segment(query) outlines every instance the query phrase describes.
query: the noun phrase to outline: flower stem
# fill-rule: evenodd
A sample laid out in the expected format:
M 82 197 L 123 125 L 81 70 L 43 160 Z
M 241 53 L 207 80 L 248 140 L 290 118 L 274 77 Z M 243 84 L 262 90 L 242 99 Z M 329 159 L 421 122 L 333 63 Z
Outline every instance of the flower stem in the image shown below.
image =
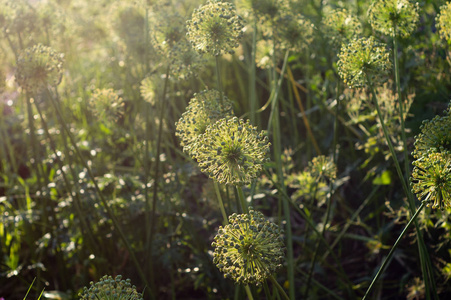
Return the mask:
M 253 300 L 252 292 L 251 291 L 248 285 L 245 285 L 244 287 L 249 300 Z
M 216 78 L 218 91 L 220 92 L 220 97 L 222 106 L 224 104 L 223 95 L 223 91 L 222 84 L 220 76 L 220 75 L 219 56 L 215 56 L 216 68 Z
M 238 195 L 240 203 L 242 210 L 245 214 L 248 214 L 249 212 L 248 208 L 244 195 L 243 191 L 241 187 L 242 186 L 236 186 L 236 188 Z
M 392 247 L 390 251 L 372 281 L 365 294 L 362 300 L 365 300 L 370 293 L 375 283 L 383 272 L 385 267 L 389 262 L 391 258 L 399 243 L 411 225 L 416 219 L 418 215 L 427 203 L 423 201 L 420 206 L 412 217 L 407 224 Z
M 213 181 L 214 183 L 214 188 L 219 202 L 219 206 L 223 217 L 224 223 L 224 224 L 228 224 L 228 220 L 224 205 L 220 191 L 219 187 L 219 183 L 217 181 Z
M 287 300 L 291 300 L 290 299 L 282 287 L 277 281 L 272 274 L 269 278 L 274 285 L 275 285 L 277 289 L 280 293 L 281 294 L 283 299 Z

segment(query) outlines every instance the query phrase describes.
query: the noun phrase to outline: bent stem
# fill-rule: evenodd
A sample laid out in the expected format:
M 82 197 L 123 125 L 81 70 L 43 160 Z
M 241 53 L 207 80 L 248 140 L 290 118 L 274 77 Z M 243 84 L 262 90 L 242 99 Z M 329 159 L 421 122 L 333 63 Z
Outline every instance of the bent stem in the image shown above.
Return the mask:
M 422 201 L 420 206 L 410 220 L 392 247 L 389 253 L 382 264 L 378 271 L 367 290 L 362 300 L 365 300 L 370 293 L 374 285 L 382 273 L 383 273 L 384 269 L 389 262 L 391 258 L 399 243 L 411 225 L 416 219 L 419 214 L 426 204 L 426 202 Z

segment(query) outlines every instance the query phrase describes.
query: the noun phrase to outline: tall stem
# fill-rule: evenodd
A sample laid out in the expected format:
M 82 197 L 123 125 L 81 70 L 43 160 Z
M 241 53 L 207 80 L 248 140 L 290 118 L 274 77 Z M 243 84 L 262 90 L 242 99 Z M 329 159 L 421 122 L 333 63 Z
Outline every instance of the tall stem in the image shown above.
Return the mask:
M 374 285 L 382 273 L 383 273 L 384 269 L 389 262 L 391 258 L 399 243 L 411 225 L 416 219 L 418 215 L 427 203 L 423 201 L 420 206 L 410 220 L 392 247 L 377 273 L 373 279 L 364 296 L 361 300 L 365 300 L 370 293 Z

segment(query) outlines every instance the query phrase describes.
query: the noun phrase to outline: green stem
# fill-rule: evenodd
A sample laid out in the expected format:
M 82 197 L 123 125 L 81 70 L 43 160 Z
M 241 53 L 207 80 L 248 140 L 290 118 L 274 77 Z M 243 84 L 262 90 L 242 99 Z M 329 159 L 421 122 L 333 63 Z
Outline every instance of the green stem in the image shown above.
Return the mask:
M 255 18 L 253 26 L 252 42 L 251 59 L 250 57 L 249 73 L 249 94 L 250 116 L 251 124 L 258 125 L 256 112 L 257 108 L 256 85 L 256 68 L 255 59 L 256 51 L 257 29 L 257 21 Z
M 362 300 L 365 300 L 370 293 L 374 285 L 382 273 L 383 273 L 384 269 L 389 262 L 394 252 L 398 246 L 399 243 L 407 231 L 408 229 L 417 217 L 426 204 L 427 203 L 423 201 L 420 206 L 410 220 L 392 247 L 388 255 L 385 259 L 378 271 L 367 290 Z
M 219 184 L 217 181 L 213 181 L 214 183 L 214 187 L 217 197 L 217 198 L 219 202 L 219 206 L 223 217 L 224 223 L 224 224 L 228 224 L 228 220 L 227 216 L 220 191 Z
M 290 300 L 290 296 L 289 298 L 288 296 L 282 287 L 277 281 L 272 274 L 269 278 L 274 285 L 275 285 L 277 289 L 285 300 Z
M 248 208 L 243 191 L 241 187 L 242 186 L 236 186 L 236 188 L 238 195 L 240 203 L 243 213 L 248 214 L 249 212 Z
M 244 287 L 249 300 L 253 300 L 252 292 L 251 291 L 248 285 L 245 285 Z
M 217 86 L 218 90 L 220 93 L 221 104 L 223 104 L 223 91 L 222 84 L 220 76 L 219 56 L 215 56 L 216 70 L 216 76 Z

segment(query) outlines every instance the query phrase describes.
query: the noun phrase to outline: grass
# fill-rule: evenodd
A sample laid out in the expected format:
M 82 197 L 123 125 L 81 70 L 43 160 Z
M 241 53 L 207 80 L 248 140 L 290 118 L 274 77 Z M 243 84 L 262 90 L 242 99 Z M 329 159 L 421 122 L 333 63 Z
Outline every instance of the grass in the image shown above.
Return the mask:
M 261 1 L 254 11 L 247 0 L 232 1 L 240 18 L 235 18 L 233 9 L 216 16 L 214 11 L 191 23 L 189 37 L 183 26 L 206 1 L 196 0 L 159 2 L 95 1 L 82 0 L 37 2 L 4 0 L 0 2 L 1 49 L 0 126 L 0 299 L 78 299 L 84 288 L 107 276 L 128 278 L 145 299 L 445 299 L 450 296 L 451 260 L 448 197 L 451 193 L 451 171 L 448 165 L 422 186 L 434 186 L 419 199 L 408 182 L 423 183 L 417 178 L 411 179 L 413 168 L 430 168 L 434 155 L 412 154 L 421 138 L 448 164 L 450 135 L 422 132 L 421 123 L 434 117 L 448 124 L 451 83 L 450 44 L 437 21 L 446 1 L 421 1 L 416 22 L 406 25 L 394 17 L 394 26 L 407 26 L 400 36 L 391 36 L 373 20 L 384 16 L 384 11 L 368 14 L 368 1 L 286 1 L 287 9 L 277 1 Z M 249 214 L 249 206 L 263 214 L 265 219 L 283 229 L 284 256 L 277 272 L 265 275 L 257 285 L 241 279 L 226 278 L 213 261 L 214 239 L 220 226 L 227 226 L 231 214 Z M 353 39 L 373 37 L 384 48 L 390 68 L 371 76 L 381 56 L 360 65 L 354 51 L 347 62 L 341 52 Z M 218 90 L 220 97 L 207 108 L 208 119 L 195 119 L 180 132 L 181 117 L 194 94 L 206 90 Z M 65 56 L 59 81 L 44 63 L 56 61 L 40 52 L 41 60 L 20 60 L 25 50 L 40 43 Z M 351 38 L 346 29 L 324 21 L 338 9 L 344 9 L 362 25 Z M 225 96 L 233 102 L 233 115 L 251 123 L 232 130 L 232 122 L 220 121 Z M 260 241 L 245 249 L 237 247 L 237 256 L 261 262 L 268 250 Z M 185 152 L 179 137 L 191 130 L 204 142 Z M 201 37 L 216 34 L 218 40 L 206 39 L 211 46 L 197 45 L 196 29 Z M 445 206 L 442 211 L 428 205 L 437 200 Z M 206 160 L 214 166 L 224 163 L 220 172 L 204 164 Z M 330 166 L 336 167 L 336 176 L 327 176 Z M 257 273 L 257 268 L 243 273 L 250 278 Z M 257 152 L 270 142 L 268 154 Z M 221 39 L 228 41 L 217 48 Z M 356 63 L 348 69 L 342 65 Z

